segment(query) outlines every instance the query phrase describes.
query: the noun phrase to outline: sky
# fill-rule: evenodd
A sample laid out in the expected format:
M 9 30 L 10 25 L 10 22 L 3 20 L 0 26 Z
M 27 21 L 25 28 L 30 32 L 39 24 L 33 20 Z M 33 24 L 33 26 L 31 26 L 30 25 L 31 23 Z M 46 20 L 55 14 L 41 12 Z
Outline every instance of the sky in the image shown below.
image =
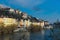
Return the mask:
M 23 12 L 26 12 L 27 14 L 40 19 L 46 20 L 50 22 L 55 22 L 58 18 L 60 21 L 60 0 L 0 0 L 0 5 L 4 5 L 5 7 L 9 7 L 15 9 L 17 9 Z

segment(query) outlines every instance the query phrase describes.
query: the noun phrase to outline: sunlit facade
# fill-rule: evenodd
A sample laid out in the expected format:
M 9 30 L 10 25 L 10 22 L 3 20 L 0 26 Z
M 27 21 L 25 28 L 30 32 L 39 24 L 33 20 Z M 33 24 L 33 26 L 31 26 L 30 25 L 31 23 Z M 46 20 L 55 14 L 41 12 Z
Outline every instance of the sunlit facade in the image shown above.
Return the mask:
M 13 25 L 17 25 L 17 23 L 16 19 L 10 18 L 0 18 L 0 25 L 3 24 L 5 24 L 3 26 L 5 27 Z
M 24 12 L 22 17 L 25 18 L 23 19 L 27 18 L 27 14 L 25 13 Z
M 44 25 L 44 21 L 41 21 L 40 24 L 40 25 L 43 29 Z
M 11 9 L 8 11 L 13 12 L 14 12 L 14 9 Z
M 20 23 L 20 26 L 21 28 L 24 24 L 23 19 L 21 19 L 19 25 Z
M 43 28 L 46 24 L 45 23 L 47 22 L 43 21 L 37 22 L 32 22 L 29 20 L 25 20 L 21 19 L 20 24 L 21 26 L 28 27 L 32 25 L 37 27 L 38 26 L 39 26 Z
M 29 27 L 31 24 L 30 20 L 25 20 L 21 19 L 20 24 L 20 26 L 24 27 L 22 26 L 26 27 Z

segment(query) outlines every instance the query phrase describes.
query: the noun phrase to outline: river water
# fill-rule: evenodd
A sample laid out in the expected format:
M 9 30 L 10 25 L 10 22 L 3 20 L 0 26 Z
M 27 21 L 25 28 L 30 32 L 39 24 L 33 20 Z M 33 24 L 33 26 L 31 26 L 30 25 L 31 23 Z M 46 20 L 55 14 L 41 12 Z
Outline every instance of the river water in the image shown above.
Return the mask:
M 32 32 L 34 33 L 26 32 L 19 32 L 7 35 L 0 35 L 0 40 L 57 40 L 55 37 L 55 35 L 52 35 L 55 33 L 50 29 L 47 29 L 43 30 L 39 32 Z M 57 33 L 56 31 L 55 34 Z M 57 36 L 59 36 L 58 34 Z M 60 40 L 59 38 L 58 40 Z M 59 30 L 59 32 L 60 32 L 60 31 Z
M 33 40 L 52 40 L 51 30 L 49 29 L 45 30 L 41 30 L 43 31 L 35 33 L 31 33 L 30 39 Z M 53 34 L 53 33 L 52 32 L 52 34 Z

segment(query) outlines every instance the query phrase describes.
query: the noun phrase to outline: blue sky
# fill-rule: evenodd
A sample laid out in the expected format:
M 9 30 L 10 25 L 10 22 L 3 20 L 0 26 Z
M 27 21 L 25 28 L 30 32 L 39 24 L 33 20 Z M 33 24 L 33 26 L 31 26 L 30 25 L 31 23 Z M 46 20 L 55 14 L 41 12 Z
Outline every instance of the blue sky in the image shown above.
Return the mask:
M 54 22 L 58 19 L 60 19 L 60 0 L 0 0 L 0 5 L 8 6 L 9 7 L 20 10 L 27 13 L 28 15 L 32 15 L 34 17 L 46 20 L 50 22 Z

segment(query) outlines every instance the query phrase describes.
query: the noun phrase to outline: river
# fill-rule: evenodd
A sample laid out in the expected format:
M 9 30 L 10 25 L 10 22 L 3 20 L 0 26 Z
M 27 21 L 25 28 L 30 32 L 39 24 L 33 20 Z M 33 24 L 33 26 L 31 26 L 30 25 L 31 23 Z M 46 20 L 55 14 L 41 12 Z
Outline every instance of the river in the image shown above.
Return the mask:
M 54 40 L 55 35 L 53 35 L 54 32 L 50 29 L 46 29 L 44 30 L 43 30 L 39 32 L 32 32 L 34 33 L 26 32 L 19 32 L 7 35 L 0 35 L 0 40 Z M 56 37 L 55 39 L 57 40 Z M 59 30 L 59 32 L 60 32 L 60 31 Z M 55 33 L 56 35 L 56 32 Z M 59 36 L 59 35 L 58 34 L 58 36 Z

